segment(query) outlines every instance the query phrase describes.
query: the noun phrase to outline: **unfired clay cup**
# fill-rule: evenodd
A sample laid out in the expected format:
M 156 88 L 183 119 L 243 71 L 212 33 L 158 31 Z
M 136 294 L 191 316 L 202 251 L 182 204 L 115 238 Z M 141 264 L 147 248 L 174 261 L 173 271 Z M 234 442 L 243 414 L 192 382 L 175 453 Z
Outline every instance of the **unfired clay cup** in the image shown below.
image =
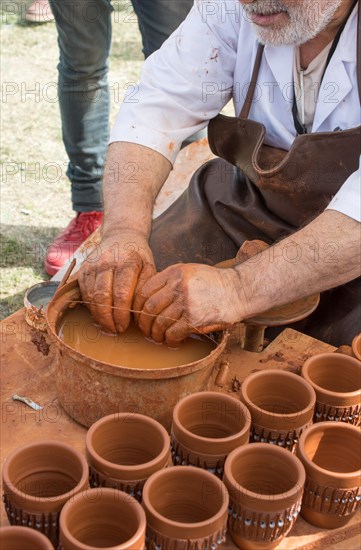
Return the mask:
M 300 376 L 286 371 L 270 369 L 253 373 L 246 377 L 241 386 L 241 399 L 250 411 L 252 419 L 250 442 L 264 442 L 278 445 L 294 452 L 301 432 L 312 424 L 316 395 L 311 385 Z
M 223 480 L 230 494 L 230 502 L 228 526 L 232 540 L 238 547 L 246 550 L 269 549 L 276 547 L 292 528 L 299 514 L 305 480 L 305 471 L 300 461 L 294 455 L 283 448 L 274 446 L 264 443 L 255 443 L 235 450 L 226 458 Z
M 0 528 L 0 546 L 1 550 L 54 550 L 53 546 L 47 537 L 41 533 L 27 527 L 13 526 L 5 527 Z
M 88 488 L 88 468 L 85 458 L 71 446 L 61 442 L 49 440 L 45 440 L 25 445 L 16 449 L 10 454 L 5 462 L 3 469 L 4 503 L 10 524 L 31 527 L 44 533 L 56 546 L 58 538 L 58 522 L 59 514 L 64 504 L 76 494 Z
M 360 478 L 361 474 L 361 433 L 360 429 L 349 424 L 330 422 L 321 422 L 313 425 L 301 435 L 297 454 L 306 469 L 306 483 L 301 512 L 305 520 L 318 527 L 331 529 L 345 525 L 360 506 L 361 500 Z
M 340 353 L 323 353 L 309 358 L 303 365 L 301 374 L 313 387 L 316 393 L 316 404 L 314 418 L 314 422 L 328 421 L 340 421 L 356 425 L 360 425 L 361 419 L 361 362 L 356 359 Z
M 90 486 L 95 487 L 104 486 L 118 489 L 128 493 L 141 501 L 142 489 L 146 479 L 155 472 L 167 466 L 170 460 L 170 446 L 169 435 L 163 426 L 155 420 L 144 415 L 129 413 L 120 413 L 106 416 L 91 426 L 87 433 L 86 440 L 86 454 L 90 470 Z
M 109 550 L 143 550 L 145 546 L 145 537 L 146 521 L 144 512 L 140 504 L 132 497 L 124 492 L 108 488 L 99 488 L 97 489 L 90 489 L 82 494 L 78 495 L 64 506 L 60 516 L 60 539 L 59 550 L 94 550 L 100 548 L 105 548 Z
M 147 519 L 147 550 L 175 550 L 196 550 L 205 548 L 214 550 L 225 541 L 227 514 L 229 499 L 227 491 L 222 481 L 212 474 L 202 469 L 190 466 L 186 467 L 176 466 L 153 474 L 147 481 L 144 487 L 142 505 L 145 511 Z
M 357 360 L 361 361 L 361 333 L 357 334 L 352 341 L 352 346 L 351 344 L 353 354 Z
M 222 393 L 208 391 L 210 392 L 200 392 L 189 395 L 180 400 L 173 411 L 173 420 L 171 434 L 172 460 L 174 465 L 192 465 L 202 467 L 222 478 L 223 467 L 226 456 L 234 449 L 249 442 L 250 424 L 250 414 L 247 408 L 238 400 Z

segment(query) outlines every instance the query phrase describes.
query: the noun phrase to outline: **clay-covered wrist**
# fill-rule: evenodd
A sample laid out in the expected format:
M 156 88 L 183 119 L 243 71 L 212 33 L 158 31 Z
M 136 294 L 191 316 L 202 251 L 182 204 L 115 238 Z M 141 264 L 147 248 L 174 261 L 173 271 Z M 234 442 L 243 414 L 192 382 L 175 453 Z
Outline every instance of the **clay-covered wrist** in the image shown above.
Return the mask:
M 242 320 L 247 316 L 247 308 L 246 308 L 244 287 L 242 283 L 242 274 L 238 272 L 235 268 L 231 268 L 227 269 L 219 269 L 222 280 L 222 285 L 226 293 L 226 298 L 222 307 L 224 314 L 224 322 L 233 324 Z
M 148 235 L 147 231 L 143 231 L 138 228 L 129 227 L 121 223 L 111 223 L 105 224 L 104 222 L 101 228 L 101 236 L 103 240 L 110 238 L 115 240 L 116 238 L 124 240 L 124 238 L 133 240 L 134 242 L 143 241 L 148 242 L 149 235 Z

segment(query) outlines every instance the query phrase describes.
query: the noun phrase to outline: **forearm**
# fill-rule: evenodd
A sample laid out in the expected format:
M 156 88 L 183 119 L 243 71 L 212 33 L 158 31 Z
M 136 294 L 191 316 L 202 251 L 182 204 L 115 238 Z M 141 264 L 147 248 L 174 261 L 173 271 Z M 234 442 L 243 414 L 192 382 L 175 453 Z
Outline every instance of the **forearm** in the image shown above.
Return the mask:
M 239 278 L 238 294 L 240 319 L 252 316 L 278 305 L 286 304 L 303 297 L 334 288 L 358 277 L 361 272 L 361 236 L 360 223 L 336 211 L 327 210 L 301 230 L 283 240 L 237 267 Z
M 153 207 L 156 196 L 167 178 L 171 169 L 171 164 L 165 157 L 153 150 L 136 144 L 123 142 L 116 142 L 111 144 L 108 151 L 104 174 L 103 187 L 104 206 L 105 216 L 102 232 L 105 234 L 126 229 L 132 232 L 140 233 L 148 239 L 150 232 Z

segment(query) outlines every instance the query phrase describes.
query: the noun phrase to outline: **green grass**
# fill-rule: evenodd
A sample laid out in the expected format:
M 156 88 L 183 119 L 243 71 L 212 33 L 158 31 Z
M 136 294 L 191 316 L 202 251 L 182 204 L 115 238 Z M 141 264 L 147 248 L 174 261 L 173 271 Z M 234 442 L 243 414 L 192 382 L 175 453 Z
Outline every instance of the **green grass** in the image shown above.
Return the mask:
M 54 23 L 40 24 L 27 24 L 18 16 L 25 8 L 20 9 L 22 2 L 0 2 L 1 75 L 3 95 L 1 105 L 1 180 L 1 203 L 0 264 L 1 268 L 0 309 L 1 319 L 22 307 L 24 293 L 29 286 L 49 278 L 43 269 L 43 264 L 46 248 L 58 232 L 65 227 L 73 216 L 70 198 L 70 185 L 65 174 L 67 158 L 62 141 L 59 108 L 57 102 L 47 101 L 42 92 L 49 83 L 56 83 L 58 57 L 57 34 Z M 129 0 L 118 1 L 113 4 L 118 12 L 113 19 L 113 36 L 109 78 L 110 86 L 119 91 L 121 101 L 125 83 L 137 81 L 143 59 L 140 34 L 135 20 L 129 21 Z M 112 99 L 110 125 L 114 120 L 120 105 Z M 54 178 L 49 164 L 59 166 L 59 177 Z M 17 3 L 19 10 L 12 9 Z

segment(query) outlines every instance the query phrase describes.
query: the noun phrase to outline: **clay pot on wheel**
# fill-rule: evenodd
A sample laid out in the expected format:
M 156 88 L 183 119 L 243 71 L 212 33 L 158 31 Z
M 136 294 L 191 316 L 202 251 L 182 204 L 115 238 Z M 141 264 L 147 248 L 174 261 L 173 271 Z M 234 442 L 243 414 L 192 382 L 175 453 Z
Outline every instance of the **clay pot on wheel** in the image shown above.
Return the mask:
M 77 451 L 67 444 L 50 440 L 46 440 L 25 445 L 13 451 L 8 457 L 4 465 L 3 471 L 4 502 L 9 522 L 13 525 L 21 525 L 31 527 L 44 533 L 56 547 L 58 538 L 58 520 L 61 509 L 68 500 L 78 493 L 86 489 L 88 485 L 88 468 L 85 458 Z
M 46 536 L 28 527 L 12 526 L 10 527 L 4 527 L 0 528 L 0 546 L 1 550 L 54 550 L 54 547 Z
M 167 466 L 170 459 L 169 436 L 164 427 L 156 421 L 146 416 L 132 413 L 119 413 L 104 417 L 91 426 L 87 433 L 86 440 L 86 454 L 90 469 L 90 486 L 95 487 L 103 486 L 112 487 L 127 492 L 140 501 L 144 483 L 153 473 Z
M 144 487 L 142 505 L 145 511 L 147 519 L 147 550 L 175 550 L 196 550 L 205 548 L 214 550 L 225 541 L 229 497 L 223 482 L 212 474 L 202 469 L 190 466 L 188 467 L 175 467 L 160 471 L 152 475 L 147 481 Z
M 297 454 L 306 469 L 306 483 L 301 512 L 305 520 L 320 528 L 335 528 L 344 525 L 360 506 L 361 500 L 360 478 L 361 474 L 361 459 L 360 455 L 361 441 L 361 431 L 356 427 L 348 424 L 332 422 L 321 422 L 313 425 L 301 435 Z
M 65 505 L 60 516 L 60 539 L 59 550 L 92 550 L 100 548 L 106 548 L 114 550 L 144 550 L 146 521 L 144 512 L 140 504 L 133 498 L 124 492 L 108 488 L 91 489 L 77 496 Z
M 351 344 L 353 354 L 360 362 L 361 360 L 361 333 L 357 334 L 352 341 L 352 346 Z
M 250 414 L 245 405 L 233 397 L 217 392 L 199 392 L 187 396 L 178 402 L 173 411 L 173 419 L 171 435 L 172 458 L 174 465 L 191 465 L 201 467 L 221 477 L 223 473 L 223 466 L 227 455 L 234 449 L 249 442 L 250 424 Z
M 196 391 L 208 389 L 213 372 L 228 341 L 228 332 L 215 334 L 214 348 L 205 357 L 186 364 L 161 369 L 131 368 L 92 358 L 78 351 L 63 341 L 59 334 L 62 321 L 69 310 L 69 306 L 81 300 L 81 295 L 77 280 L 73 280 L 60 288 L 46 309 L 47 332 L 56 352 L 55 382 L 59 401 L 68 414 L 82 425 L 89 427 L 96 421 L 107 415 L 119 412 L 119 403 L 122 403 L 122 410 L 133 410 L 156 419 L 169 431 L 171 423 L 172 411 L 181 396 Z
M 314 418 L 314 422 L 328 421 L 340 421 L 359 426 L 361 421 L 361 362 L 356 359 L 340 353 L 323 353 L 312 357 L 307 360 L 303 366 L 301 374 L 313 387 L 316 393 L 316 404 Z
M 264 442 L 278 445 L 294 452 L 300 435 L 304 429 L 311 425 L 315 406 L 316 396 L 312 386 L 301 377 L 295 374 L 285 371 L 271 369 L 254 373 L 246 377 L 241 386 L 241 399 L 250 411 L 252 419 L 250 442 Z
M 223 480 L 230 494 L 230 502 L 228 528 L 232 539 L 237 546 L 245 550 L 270 549 L 276 547 L 292 528 L 299 514 L 305 480 L 305 471 L 300 461 L 285 449 L 263 443 L 255 443 L 235 450 L 226 458 Z

